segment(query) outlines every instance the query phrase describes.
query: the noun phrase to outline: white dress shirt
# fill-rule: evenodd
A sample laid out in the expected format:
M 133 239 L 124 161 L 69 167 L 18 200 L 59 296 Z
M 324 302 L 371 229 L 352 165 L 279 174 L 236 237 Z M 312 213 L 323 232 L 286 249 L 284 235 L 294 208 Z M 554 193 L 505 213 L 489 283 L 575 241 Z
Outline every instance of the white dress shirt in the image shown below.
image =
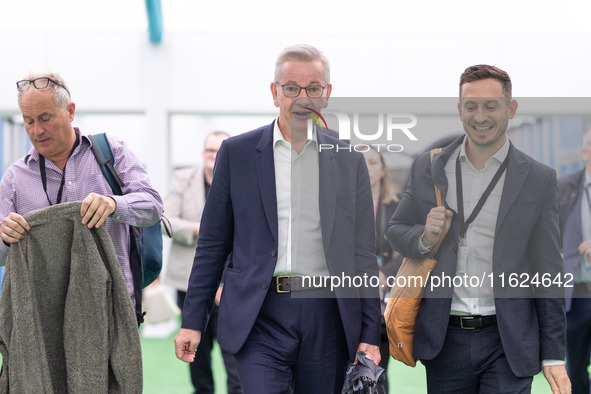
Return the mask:
M 451 314 L 495 315 L 494 292 L 489 275 L 493 272 L 492 265 L 495 231 L 497 219 L 506 173 L 505 171 L 487 199 L 480 212 L 469 226 L 465 235 L 464 243 L 467 248 L 466 264 L 462 266 L 458 263 L 456 275 L 461 276 L 467 273 L 467 278 L 478 277 L 483 286 L 472 286 L 468 283 L 461 287 L 454 288 Z M 508 154 L 510 144 L 508 138 L 502 147 L 490 158 L 486 161 L 485 166 L 482 170 L 476 170 L 467 157 L 465 148 L 466 136 L 463 144 L 453 152 L 445 166 L 445 170 L 448 181 L 448 189 L 446 199 L 449 207 L 457 213 L 456 172 L 456 159 L 459 152 L 462 177 L 462 183 L 465 220 L 469 217 L 479 200 Z
M 308 141 L 302 151 L 298 154 L 284 138 L 276 121 L 274 126 L 273 141 L 278 221 L 278 258 L 274 275 L 292 275 L 325 276 L 329 275 L 324 252 L 321 229 L 319 205 L 319 175 L 318 146 L 315 133 L 313 133 L 314 138 Z

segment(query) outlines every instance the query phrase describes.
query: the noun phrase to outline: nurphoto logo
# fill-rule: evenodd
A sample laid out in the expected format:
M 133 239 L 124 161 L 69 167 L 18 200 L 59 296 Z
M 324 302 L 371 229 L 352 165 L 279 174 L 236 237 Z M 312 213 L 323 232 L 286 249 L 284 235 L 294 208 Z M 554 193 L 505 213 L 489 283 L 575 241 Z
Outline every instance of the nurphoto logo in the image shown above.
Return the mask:
M 329 105 L 321 113 L 309 105 L 300 107 L 308 111 L 307 134 L 308 139 L 313 138 L 313 132 L 315 128 L 321 132 L 329 129 L 327 119 L 330 119 L 333 130 L 337 132 L 339 139 L 351 144 L 347 146 L 332 144 L 319 144 L 318 150 L 345 150 L 361 152 L 366 152 L 373 147 L 380 152 L 402 152 L 404 148 L 402 144 L 396 142 L 403 136 L 404 140 L 417 141 L 417 137 L 413 133 L 411 129 L 417 125 L 417 117 L 412 113 L 390 111 L 382 105 L 374 106 L 375 102 L 356 98 L 345 102 L 346 105 Z M 343 103 L 343 98 L 338 103 Z

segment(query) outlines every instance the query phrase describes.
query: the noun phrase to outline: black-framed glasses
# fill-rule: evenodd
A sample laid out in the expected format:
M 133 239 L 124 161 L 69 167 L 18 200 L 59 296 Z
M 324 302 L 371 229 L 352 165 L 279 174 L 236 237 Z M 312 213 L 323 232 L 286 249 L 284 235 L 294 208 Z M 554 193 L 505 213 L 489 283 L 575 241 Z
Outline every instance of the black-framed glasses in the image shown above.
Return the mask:
M 63 85 L 50 78 L 46 77 L 37 78 L 32 80 L 21 80 L 16 83 L 18 91 L 25 91 L 32 84 L 36 89 L 40 89 L 40 90 L 48 88 L 50 82 L 56 85 L 61 87 L 70 95 L 69 90 Z
M 321 97 L 324 91 L 328 85 L 323 86 L 319 85 L 311 85 L 304 88 L 299 86 L 295 84 L 286 84 L 282 85 L 277 82 L 274 82 L 283 89 L 283 94 L 287 97 L 293 98 L 299 96 L 302 89 L 305 89 L 307 96 L 314 98 Z

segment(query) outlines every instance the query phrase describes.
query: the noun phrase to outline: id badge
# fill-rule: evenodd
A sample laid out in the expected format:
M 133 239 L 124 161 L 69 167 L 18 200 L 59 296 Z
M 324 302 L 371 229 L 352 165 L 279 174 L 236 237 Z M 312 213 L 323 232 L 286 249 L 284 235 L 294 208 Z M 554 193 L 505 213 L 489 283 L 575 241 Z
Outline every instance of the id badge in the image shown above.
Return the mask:
M 468 248 L 465 244 L 465 241 L 461 238 L 459 242 L 458 252 L 457 269 L 456 269 L 458 274 L 463 274 L 467 273 L 467 264 Z

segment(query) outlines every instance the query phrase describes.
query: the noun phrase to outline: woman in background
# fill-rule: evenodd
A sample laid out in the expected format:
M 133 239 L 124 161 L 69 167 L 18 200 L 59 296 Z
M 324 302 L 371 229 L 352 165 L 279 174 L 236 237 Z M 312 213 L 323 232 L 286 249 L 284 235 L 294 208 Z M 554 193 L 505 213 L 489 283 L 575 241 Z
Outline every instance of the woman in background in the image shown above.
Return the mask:
M 382 333 L 380 346 L 381 360 L 379 366 L 387 370 L 390 354 L 387 333 L 383 314 L 386 305 L 385 298 L 389 296 L 390 289 L 387 285 L 387 278 L 395 276 L 402 262 L 402 256 L 394 252 L 387 239 L 385 233 L 386 226 L 393 214 L 398 204 L 399 198 L 394 192 L 393 188 L 383 156 L 371 145 L 370 149 L 364 154 L 369 174 L 373 197 L 376 232 L 376 255 L 378 260 L 380 281 L 380 293 L 382 300 Z M 389 391 L 386 377 L 386 389 L 385 394 Z

